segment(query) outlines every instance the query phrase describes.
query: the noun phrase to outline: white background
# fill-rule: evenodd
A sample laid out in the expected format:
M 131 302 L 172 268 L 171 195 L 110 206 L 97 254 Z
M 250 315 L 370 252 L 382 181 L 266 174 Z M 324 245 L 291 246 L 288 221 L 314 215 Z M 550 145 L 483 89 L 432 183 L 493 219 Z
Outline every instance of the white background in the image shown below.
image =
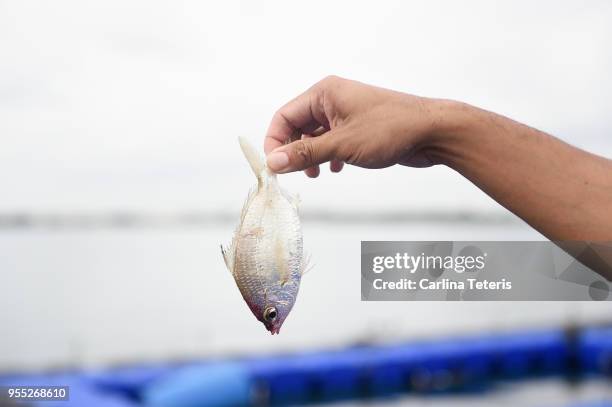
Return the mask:
M 281 105 L 329 73 L 416 94 L 459 99 L 509 116 L 600 154 L 611 156 L 612 95 L 612 3 L 605 1 L 378 1 L 374 2 L 324 1 L 293 2 L 65 1 L 0 1 L 0 211 L 101 211 L 113 209 L 161 211 L 239 209 L 252 178 L 238 148 L 236 136 L 246 136 L 260 145 L 272 114 Z M 323 207 L 340 211 L 379 208 L 501 210 L 497 204 L 448 168 L 419 169 L 396 168 L 373 172 L 352 168 L 340 177 L 324 172 L 320 180 L 310 181 L 300 174 L 283 177 L 283 183 L 302 194 L 305 210 Z M 329 198 L 342 189 L 341 197 Z
M 253 177 L 238 148 L 237 135 L 246 136 L 260 145 L 272 114 L 281 105 L 329 73 L 420 95 L 459 99 L 510 116 L 601 155 L 612 156 L 612 76 L 612 3 L 608 1 L 333 1 L 280 2 L 252 1 L 0 1 L 0 213 L 104 213 L 115 210 L 154 213 L 193 211 L 234 214 L 236 218 Z M 0 370 L 112 363 L 118 361 L 269 352 L 351 344 L 357 341 L 407 339 L 455 333 L 594 322 L 611 315 L 609 305 L 592 303 L 361 303 L 359 285 L 359 240 L 515 240 L 543 238 L 524 224 L 476 225 L 467 223 L 341 224 L 304 224 L 305 244 L 313 256 L 315 269 L 305 277 L 297 304 L 279 336 L 271 337 L 248 311 L 221 259 L 217 245 L 230 239 L 234 224 L 192 229 L 80 230 L 0 229 Z M 443 167 L 420 170 L 398 167 L 377 171 L 347 168 L 338 176 L 325 170 L 317 181 L 298 174 L 282 176 L 281 184 L 302 196 L 304 213 L 322 209 L 338 212 L 430 211 L 504 213 L 504 209 L 456 173 Z

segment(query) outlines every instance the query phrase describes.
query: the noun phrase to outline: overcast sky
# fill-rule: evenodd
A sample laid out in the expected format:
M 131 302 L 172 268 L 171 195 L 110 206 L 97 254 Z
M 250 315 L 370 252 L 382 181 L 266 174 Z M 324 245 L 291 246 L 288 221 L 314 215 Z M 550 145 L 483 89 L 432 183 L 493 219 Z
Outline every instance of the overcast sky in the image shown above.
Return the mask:
M 594 152 L 612 157 L 612 2 L 606 1 L 374 1 L 243 2 L 115 1 L 0 1 L 0 211 L 92 211 L 114 209 L 161 211 L 239 209 L 253 179 L 235 140 L 241 134 L 260 144 L 274 109 L 326 75 L 333 74 L 416 94 L 459 99 L 513 117 Z M 286 189 L 301 193 L 304 209 L 354 210 L 391 208 L 500 211 L 499 206 L 447 167 L 421 170 L 399 167 L 375 172 L 352 168 L 333 176 L 326 169 L 316 182 L 299 174 L 281 177 Z

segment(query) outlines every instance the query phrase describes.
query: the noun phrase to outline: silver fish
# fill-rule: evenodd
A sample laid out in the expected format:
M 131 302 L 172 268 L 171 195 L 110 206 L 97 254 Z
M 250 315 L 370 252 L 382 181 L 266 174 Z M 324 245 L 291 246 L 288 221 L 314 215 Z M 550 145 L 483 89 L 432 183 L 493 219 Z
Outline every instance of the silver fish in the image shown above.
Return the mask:
M 273 334 L 278 334 L 283 323 L 294 305 L 299 289 L 301 278 L 306 266 L 303 254 L 303 240 L 298 211 L 298 198 L 280 188 L 275 174 L 268 170 L 262 158 L 244 138 L 238 138 L 241 148 L 257 179 L 257 185 L 251 189 L 241 213 L 240 222 L 230 245 L 221 247 L 222 254 L 227 267 L 232 274 L 243 298 L 256 318 Z

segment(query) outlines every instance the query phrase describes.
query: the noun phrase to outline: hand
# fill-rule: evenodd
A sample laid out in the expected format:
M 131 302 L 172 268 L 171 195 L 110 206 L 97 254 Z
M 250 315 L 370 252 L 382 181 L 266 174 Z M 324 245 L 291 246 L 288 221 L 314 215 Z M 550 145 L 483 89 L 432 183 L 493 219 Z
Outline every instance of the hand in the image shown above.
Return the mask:
M 331 172 L 339 172 L 345 163 L 367 168 L 384 168 L 398 163 L 415 167 L 427 167 L 435 163 L 427 153 L 427 139 L 433 133 L 435 121 L 431 112 L 433 100 L 366 85 L 361 83 L 332 76 L 322 80 L 278 110 L 274 116 L 267 133 L 264 144 L 268 168 L 280 174 L 304 169 L 309 177 L 319 176 L 319 165 L 329 161 Z
M 317 177 L 320 163 L 329 161 L 333 172 L 340 171 L 344 162 L 366 168 L 382 168 L 397 164 L 419 167 L 444 164 L 460 173 L 497 201 L 552 240 L 612 242 L 612 160 L 582 151 L 547 134 L 502 116 L 460 102 L 419 97 L 374 87 L 357 82 L 329 76 L 283 107 L 274 115 L 265 140 L 268 168 L 278 173 L 304 170 L 309 177 Z

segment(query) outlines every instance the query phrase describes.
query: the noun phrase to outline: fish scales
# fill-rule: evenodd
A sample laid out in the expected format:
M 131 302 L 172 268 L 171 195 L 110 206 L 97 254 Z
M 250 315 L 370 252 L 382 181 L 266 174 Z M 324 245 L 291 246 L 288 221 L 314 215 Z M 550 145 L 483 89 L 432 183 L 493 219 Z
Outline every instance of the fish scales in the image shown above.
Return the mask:
M 301 227 L 298 212 L 297 198 L 280 188 L 275 175 L 267 169 L 262 159 L 244 139 L 240 139 L 240 144 L 245 155 L 258 180 L 257 186 L 251 190 L 243 209 L 240 222 L 231 245 L 227 248 L 222 247 L 224 259 L 245 301 L 257 319 L 273 334 L 278 333 L 284 321 L 294 305 L 299 289 L 301 277 L 305 268 Z

